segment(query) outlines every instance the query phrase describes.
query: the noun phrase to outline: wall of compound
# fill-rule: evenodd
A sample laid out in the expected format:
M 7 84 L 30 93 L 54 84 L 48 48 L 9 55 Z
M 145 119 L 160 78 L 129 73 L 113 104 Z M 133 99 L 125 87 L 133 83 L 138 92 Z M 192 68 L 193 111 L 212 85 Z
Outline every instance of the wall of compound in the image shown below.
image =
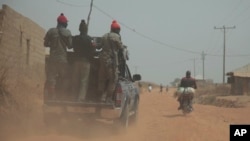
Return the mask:
M 45 64 L 45 49 L 43 45 L 43 39 L 45 34 L 45 30 L 37 24 L 28 18 L 22 15 L 6 5 L 3 5 L 0 11 L 0 67 L 5 69 L 8 73 L 8 78 L 6 83 L 10 85 L 10 89 L 14 88 L 21 83 L 29 89 L 29 87 L 33 87 L 40 91 L 44 90 L 43 89 L 43 85 L 45 80 L 45 74 L 44 70 Z

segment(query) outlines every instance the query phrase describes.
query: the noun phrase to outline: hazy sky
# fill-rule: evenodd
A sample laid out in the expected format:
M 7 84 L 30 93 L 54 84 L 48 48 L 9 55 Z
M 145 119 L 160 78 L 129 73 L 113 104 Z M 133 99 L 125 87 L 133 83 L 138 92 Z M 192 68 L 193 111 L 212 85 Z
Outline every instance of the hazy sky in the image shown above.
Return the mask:
M 205 59 L 205 79 L 212 79 L 216 82 L 221 83 L 223 76 L 223 30 L 218 29 L 214 29 L 215 26 L 219 28 L 224 26 L 229 27 L 237 26 L 236 28 L 226 30 L 226 72 L 231 71 L 250 63 L 250 0 L 94 0 L 94 5 L 90 20 L 89 35 L 94 36 L 101 36 L 110 30 L 110 24 L 114 18 L 121 24 L 121 34 L 123 43 L 127 45 L 130 53 L 130 59 L 128 62 L 132 73 L 141 73 L 143 81 L 152 81 L 159 84 L 167 85 L 176 78 L 182 78 L 185 74 L 186 70 L 191 70 L 192 74 L 198 75 L 202 76 L 202 65 L 201 54 L 203 50 L 206 54 Z M 46 30 L 56 26 L 56 20 L 60 13 L 64 13 L 69 21 L 68 29 L 70 29 L 73 35 L 78 34 L 78 26 L 81 19 L 87 19 L 89 10 L 90 0 L 0 0 L 0 4 L 6 4 L 18 12 L 37 23 Z

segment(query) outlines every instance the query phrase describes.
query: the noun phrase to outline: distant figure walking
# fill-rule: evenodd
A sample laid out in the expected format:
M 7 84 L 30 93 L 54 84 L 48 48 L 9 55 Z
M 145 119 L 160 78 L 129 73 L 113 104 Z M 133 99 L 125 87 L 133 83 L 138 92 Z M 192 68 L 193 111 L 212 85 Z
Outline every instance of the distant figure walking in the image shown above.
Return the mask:
M 166 92 L 168 92 L 168 84 L 166 87 Z
M 143 88 L 142 90 L 142 85 L 139 81 L 138 84 L 140 92 L 142 92 Z
M 162 94 L 163 87 L 161 83 L 160 86 L 160 94 Z
M 148 92 L 151 92 L 152 90 L 152 85 L 150 83 L 148 86 Z

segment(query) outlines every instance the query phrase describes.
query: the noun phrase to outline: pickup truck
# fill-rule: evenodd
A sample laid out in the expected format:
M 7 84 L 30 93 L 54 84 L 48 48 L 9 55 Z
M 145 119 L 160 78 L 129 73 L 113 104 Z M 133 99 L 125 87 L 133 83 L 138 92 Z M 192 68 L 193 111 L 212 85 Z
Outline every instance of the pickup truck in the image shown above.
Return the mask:
M 72 95 L 69 90 L 70 90 L 70 79 L 71 75 L 70 71 L 68 71 L 69 85 L 66 88 L 62 86 L 61 87 L 60 78 L 58 78 L 58 82 L 56 88 L 57 95 L 57 99 L 50 99 L 48 95 L 47 86 L 45 82 L 44 91 L 44 101 L 43 106 L 44 120 L 46 125 L 51 125 L 58 124 L 62 118 L 67 118 L 63 115 L 78 113 L 83 113 L 91 110 L 85 110 L 90 108 L 95 109 L 92 111 L 96 117 L 101 118 L 107 111 L 110 116 L 112 112 L 112 119 L 115 124 L 121 125 L 126 128 L 132 123 L 136 122 L 138 114 L 138 108 L 140 97 L 139 90 L 136 81 L 142 80 L 140 74 L 136 74 L 132 76 L 128 65 L 125 65 L 125 72 L 123 76 L 119 76 L 119 79 L 116 85 L 115 91 L 113 95 L 112 103 L 108 103 L 97 100 L 100 96 L 97 90 L 97 83 L 98 77 L 97 75 L 99 59 L 96 55 L 91 64 L 90 74 L 89 85 L 87 96 L 88 100 L 83 102 L 72 99 Z M 69 69 L 74 62 L 74 54 L 72 51 L 68 51 Z M 100 38 L 94 38 L 97 43 Z M 49 56 L 45 57 L 48 59 Z M 83 116 L 85 114 L 80 114 Z

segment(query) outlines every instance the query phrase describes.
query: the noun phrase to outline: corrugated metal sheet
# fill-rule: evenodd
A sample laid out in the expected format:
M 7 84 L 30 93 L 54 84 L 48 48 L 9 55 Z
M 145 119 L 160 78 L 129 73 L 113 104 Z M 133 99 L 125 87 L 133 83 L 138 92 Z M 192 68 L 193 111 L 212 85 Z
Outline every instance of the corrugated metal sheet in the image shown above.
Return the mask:
M 237 72 L 233 74 L 235 75 L 233 76 L 244 77 L 249 77 L 250 79 L 250 72 Z
M 234 76 L 243 77 L 250 77 L 250 63 L 246 65 L 233 71 L 232 71 Z

